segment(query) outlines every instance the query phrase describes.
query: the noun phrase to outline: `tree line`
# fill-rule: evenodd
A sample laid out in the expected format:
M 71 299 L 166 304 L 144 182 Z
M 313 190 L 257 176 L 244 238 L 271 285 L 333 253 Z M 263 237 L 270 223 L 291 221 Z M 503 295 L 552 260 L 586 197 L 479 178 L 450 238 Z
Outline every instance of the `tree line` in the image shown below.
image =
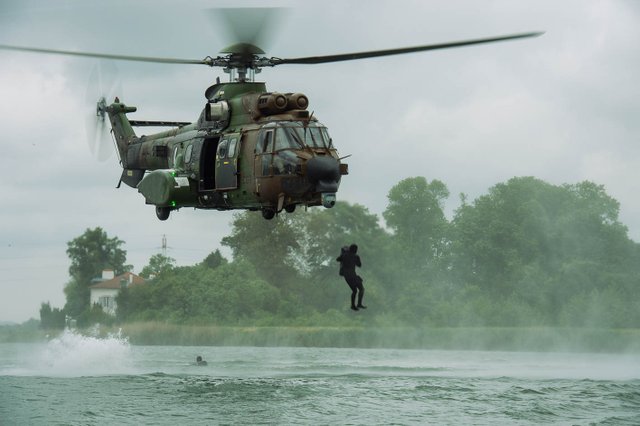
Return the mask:
M 97 307 L 88 306 L 88 284 L 107 266 L 119 273 L 129 270 L 121 239 L 109 238 L 101 228 L 90 230 L 68 244 L 71 280 L 65 289 L 67 303 L 63 310 L 81 322 L 157 320 L 183 324 L 273 325 L 341 325 L 508 326 L 640 327 L 640 246 L 629 238 L 627 229 L 619 220 L 619 203 L 607 194 L 603 186 L 587 181 L 575 184 L 553 185 L 532 177 L 518 177 L 496 185 L 471 202 L 461 195 L 461 204 L 449 220 L 442 209 L 450 194 L 444 182 L 418 177 L 404 179 L 389 191 L 387 207 L 380 218 L 361 205 L 341 202 L 332 209 L 318 209 L 281 215 L 267 222 L 257 212 L 236 213 L 229 234 L 220 242 L 234 254 L 228 261 L 217 250 L 197 265 L 177 268 L 173 259 L 154 254 L 142 274 L 155 277 L 146 285 L 131 287 L 119 293 L 117 318 L 111 320 Z M 362 260 L 367 311 L 355 313 L 348 310 L 350 290 L 339 275 L 336 259 L 342 246 L 357 242 Z

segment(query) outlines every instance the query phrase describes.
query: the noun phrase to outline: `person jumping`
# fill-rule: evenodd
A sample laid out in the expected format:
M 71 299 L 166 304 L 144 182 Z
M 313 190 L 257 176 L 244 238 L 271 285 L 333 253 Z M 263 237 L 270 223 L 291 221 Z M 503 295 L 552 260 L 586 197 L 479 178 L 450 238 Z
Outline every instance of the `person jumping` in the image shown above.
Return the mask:
M 361 277 L 356 274 L 355 267 L 361 267 L 361 259 L 357 253 L 358 247 L 355 243 L 348 247 L 343 247 L 340 256 L 335 260 L 340 262 L 340 275 L 344 277 L 352 292 L 351 297 L 351 309 L 355 311 L 367 308 L 362 303 L 364 292 L 363 281 Z M 358 305 L 355 304 L 356 297 L 356 293 L 358 293 Z

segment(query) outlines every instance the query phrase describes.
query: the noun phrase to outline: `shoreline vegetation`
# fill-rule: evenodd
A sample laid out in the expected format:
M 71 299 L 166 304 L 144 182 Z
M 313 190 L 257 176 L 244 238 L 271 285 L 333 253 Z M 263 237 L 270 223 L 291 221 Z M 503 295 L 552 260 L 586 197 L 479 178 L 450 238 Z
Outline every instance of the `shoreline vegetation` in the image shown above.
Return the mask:
M 68 243 L 70 281 L 65 287 L 66 305 L 61 309 L 44 302 L 40 310 L 40 326 L 45 329 L 63 329 L 69 318 L 90 336 L 93 324 L 101 324 L 101 333 L 126 336 L 133 345 L 203 345 L 270 346 L 539 351 L 640 352 L 640 245 L 629 238 L 627 228 L 619 219 L 619 203 L 606 193 L 604 186 L 586 181 L 575 184 L 553 185 L 532 177 L 515 177 L 490 189 L 470 203 L 463 194 L 451 220 L 446 217 L 443 209 L 450 192 L 442 181 L 418 177 L 403 179 L 388 192 L 388 208 L 379 216 L 361 205 L 342 202 L 330 209 L 297 210 L 265 221 L 257 211 L 236 213 L 228 234 L 219 242 L 233 254 L 230 261 L 217 250 L 193 266 L 175 266 L 175 260 L 162 254 L 153 255 L 139 274 L 148 281 L 143 285 L 130 285 L 124 275 L 134 267 L 127 265 L 123 240 L 109 236 L 101 227 L 91 229 Z M 372 309 L 356 313 L 346 309 L 350 294 L 335 259 L 345 244 L 357 243 L 366 294 L 363 302 Z M 91 284 L 108 267 L 120 281 L 113 300 L 91 303 Z
M 122 333 L 129 338 L 130 343 L 143 345 L 166 344 L 209 346 L 276 346 L 362 348 L 417 349 L 497 350 L 551 351 L 623 352 L 627 351 L 640 352 L 640 329 L 600 329 L 493 327 L 487 328 L 458 327 L 452 328 L 368 327 L 292 326 L 249 327 L 176 325 L 153 322 L 126 324 L 122 326 Z
M 312 347 L 361 348 L 509 351 L 552 352 L 640 353 L 640 329 L 528 327 L 440 327 L 436 328 L 382 327 L 282 326 L 228 326 L 206 325 L 179 325 L 157 322 L 138 322 L 109 327 L 104 327 L 80 330 L 82 334 L 104 337 L 119 335 L 126 338 L 133 345 L 201 346 Z M 54 333 L 36 329 L 24 329 L 20 326 L 0 326 L 0 343 L 39 342 L 55 337 Z

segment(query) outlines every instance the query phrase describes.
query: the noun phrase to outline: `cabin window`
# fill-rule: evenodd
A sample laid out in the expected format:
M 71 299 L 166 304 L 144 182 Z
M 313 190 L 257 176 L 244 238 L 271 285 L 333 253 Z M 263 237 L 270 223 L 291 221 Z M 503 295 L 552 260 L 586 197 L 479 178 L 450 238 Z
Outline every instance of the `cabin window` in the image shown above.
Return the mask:
M 188 163 L 190 162 L 192 158 L 193 144 L 189 144 L 186 150 L 185 155 L 185 162 Z
M 176 145 L 174 148 L 172 158 L 173 168 L 177 167 L 177 163 L 179 150 L 179 145 Z
M 234 158 L 236 154 L 236 151 L 238 139 L 234 137 L 229 141 L 228 154 L 228 158 Z
M 228 140 L 225 140 L 221 141 L 218 147 L 217 153 L 217 157 L 218 159 L 222 159 L 226 157 L 228 148 Z

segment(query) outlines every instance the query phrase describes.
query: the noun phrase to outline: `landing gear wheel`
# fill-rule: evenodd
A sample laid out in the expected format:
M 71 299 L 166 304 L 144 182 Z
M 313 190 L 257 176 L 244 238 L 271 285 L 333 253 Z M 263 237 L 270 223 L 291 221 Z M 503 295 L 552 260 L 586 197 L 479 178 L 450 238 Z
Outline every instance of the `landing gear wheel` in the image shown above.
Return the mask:
M 296 205 L 295 204 L 285 205 L 284 210 L 288 213 L 293 213 L 295 211 L 296 207 Z
M 273 219 L 275 215 L 275 211 L 272 209 L 263 209 L 262 211 L 262 215 L 264 219 L 269 220 Z
M 169 207 L 164 207 L 156 206 L 156 214 L 158 219 L 162 221 L 164 221 L 168 219 L 170 215 L 170 211 L 171 211 Z

